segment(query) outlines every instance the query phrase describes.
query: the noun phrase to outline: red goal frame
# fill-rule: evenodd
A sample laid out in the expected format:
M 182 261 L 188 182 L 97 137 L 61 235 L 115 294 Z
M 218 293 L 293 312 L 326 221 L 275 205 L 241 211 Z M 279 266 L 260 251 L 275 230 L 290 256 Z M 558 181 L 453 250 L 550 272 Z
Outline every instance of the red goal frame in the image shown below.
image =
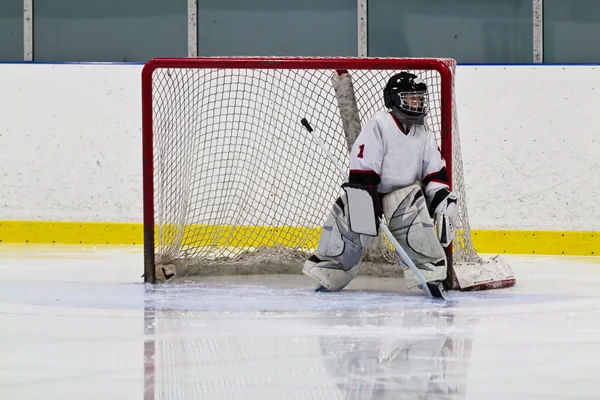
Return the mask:
M 452 176 L 453 94 L 453 71 L 448 63 L 449 59 L 431 58 L 371 58 L 313 57 L 202 57 L 198 58 L 156 58 L 147 62 L 143 68 L 141 76 L 142 90 L 143 205 L 144 237 L 144 282 L 155 283 L 156 279 L 155 274 L 154 211 L 153 118 L 153 74 L 155 70 L 165 68 L 194 69 L 205 68 L 220 69 L 294 69 L 365 70 L 371 69 L 386 70 L 434 70 L 440 74 L 441 140 L 441 152 L 446 162 L 446 167 L 452 189 Z

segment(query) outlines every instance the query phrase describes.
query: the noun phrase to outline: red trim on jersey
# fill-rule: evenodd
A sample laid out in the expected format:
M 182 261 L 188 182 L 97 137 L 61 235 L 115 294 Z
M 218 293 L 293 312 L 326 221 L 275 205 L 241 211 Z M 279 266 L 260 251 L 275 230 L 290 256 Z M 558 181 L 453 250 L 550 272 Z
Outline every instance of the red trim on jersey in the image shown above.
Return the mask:
M 398 128 L 403 133 L 405 133 L 401 123 L 400 123 L 394 115 L 391 112 L 389 113 L 392 118 L 396 124 Z
M 428 179 L 432 179 L 433 176 L 439 173 L 439 171 L 435 171 L 437 172 L 433 172 L 425 176 L 422 180 L 423 181 L 427 181 Z
M 405 132 L 405 129 L 401 122 L 390 112 L 389 114 L 390 114 L 400 131 L 406 135 L 409 133 L 412 127 L 411 123 L 406 126 L 407 130 Z
M 445 167 L 442 167 L 439 171 L 433 172 L 429 174 L 422 179 L 423 184 L 426 186 L 430 183 L 433 182 L 449 185 L 449 181 L 447 176 L 447 172 Z

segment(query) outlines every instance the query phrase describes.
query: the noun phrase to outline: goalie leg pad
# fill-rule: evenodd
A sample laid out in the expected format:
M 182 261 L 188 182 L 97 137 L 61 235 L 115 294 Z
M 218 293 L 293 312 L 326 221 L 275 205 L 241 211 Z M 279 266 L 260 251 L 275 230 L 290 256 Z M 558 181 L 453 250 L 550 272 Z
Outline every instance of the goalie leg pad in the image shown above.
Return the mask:
M 302 272 L 306 275 L 316 280 L 320 285 L 317 291 L 339 291 L 346 287 L 356 276 L 358 274 L 359 264 L 345 271 L 336 260 L 324 260 L 315 255 L 313 255 L 306 261 Z
M 417 183 L 386 195 L 383 199 L 383 209 L 390 231 L 406 252 L 417 268 L 429 271 L 434 271 L 434 278 L 426 280 L 443 280 L 446 276 L 446 265 L 447 261 L 444 250 L 438 239 L 422 190 Z
M 433 212 L 433 217 L 436 230 L 440 243 L 446 248 L 454 239 L 456 232 L 456 224 L 458 213 L 458 200 L 456 195 L 446 189 L 441 189 L 436 192 L 431 201 L 430 208 Z
M 357 275 L 364 248 L 369 246 L 374 238 L 369 236 L 358 234 L 350 230 L 347 208 L 346 196 L 342 195 L 335 203 L 324 225 L 316 254 L 310 257 L 304 264 L 302 273 L 313 278 L 321 285 L 330 291 L 339 291 L 349 284 Z

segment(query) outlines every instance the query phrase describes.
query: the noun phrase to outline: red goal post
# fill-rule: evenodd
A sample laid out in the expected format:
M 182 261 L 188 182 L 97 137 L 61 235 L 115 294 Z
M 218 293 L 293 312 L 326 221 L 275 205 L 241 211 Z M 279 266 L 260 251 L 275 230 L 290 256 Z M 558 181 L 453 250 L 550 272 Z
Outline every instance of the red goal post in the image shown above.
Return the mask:
M 428 84 L 430 95 L 430 111 L 427 120 L 439 143 L 453 188 L 459 195 L 459 234 L 454 246 L 454 261 L 475 264 L 483 263 L 473 248 L 468 221 L 454 90 L 455 60 L 435 58 L 343 58 L 269 57 L 205 57 L 201 58 L 160 58 L 149 61 L 142 70 L 142 112 L 145 281 L 155 283 L 166 264 L 187 274 L 201 274 L 206 265 L 243 264 L 257 265 L 281 257 L 280 248 L 287 248 L 291 254 L 314 247 L 316 231 L 322 224 L 339 188 L 338 180 L 327 171 L 325 156 L 314 150 L 309 138 L 301 137 L 300 117 L 308 113 L 343 165 L 347 165 L 348 133 L 336 107 L 336 93 L 331 81 L 333 72 L 350 75 L 362 123 L 383 106 L 382 90 L 389 76 L 404 69 L 421 76 Z M 321 174 L 318 191 L 319 201 L 313 202 L 311 189 L 303 186 L 299 176 L 308 181 Z M 251 164 L 243 146 L 252 148 L 262 165 Z M 269 197 L 259 197 L 270 189 L 274 184 L 279 191 Z M 305 197 L 298 198 L 286 188 L 295 186 Z M 281 203 L 302 209 L 293 216 Z M 253 197 L 243 204 L 238 199 L 247 195 Z M 395 257 L 388 255 L 383 258 L 393 262 Z M 304 198 L 311 201 L 302 208 Z

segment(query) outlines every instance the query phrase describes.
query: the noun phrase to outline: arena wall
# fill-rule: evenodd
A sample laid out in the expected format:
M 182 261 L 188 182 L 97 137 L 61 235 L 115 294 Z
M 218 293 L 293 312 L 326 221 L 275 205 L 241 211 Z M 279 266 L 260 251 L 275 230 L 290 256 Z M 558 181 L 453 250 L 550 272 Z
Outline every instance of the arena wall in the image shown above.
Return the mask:
M 600 118 L 596 106 L 600 101 L 600 66 L 545 66 L 458 66 L 456 80 L 456 93 L 470 223 L 475 235 L 475 244 L 479 251 L 490 252 L 592 255 L 600 243 L 600 208 L 596 201 L 600 196 L 600 180 L 597 175 L 600 151 Z M 0 64 L 0 238 L 1 242 L 86 243 L 142 243 L 141 64 Z

